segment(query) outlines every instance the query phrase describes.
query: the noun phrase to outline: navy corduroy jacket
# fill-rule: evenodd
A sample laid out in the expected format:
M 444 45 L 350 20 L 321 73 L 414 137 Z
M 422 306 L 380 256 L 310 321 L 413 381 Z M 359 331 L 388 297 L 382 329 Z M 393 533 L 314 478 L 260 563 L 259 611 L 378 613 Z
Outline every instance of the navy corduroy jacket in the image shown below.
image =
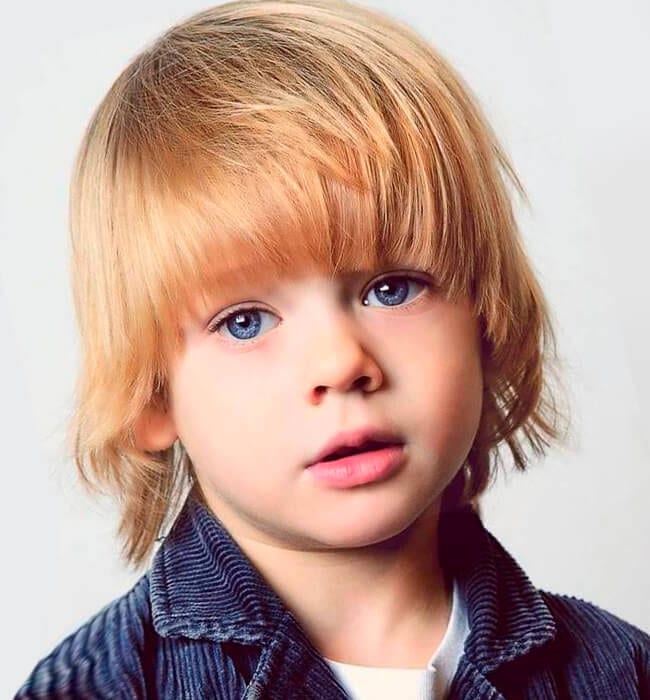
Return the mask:
M 190 494 L 148 570 L 128 592 L 110 603 L 60 643 L 37 665 L 14 698 L 115 698 L 175 700 L 240 699 L 290 700 L 295 699 L 342 700 L 348 696 L 325 661 L 305 636 L 296 620 L 216 517 Z M 441 565 L 457 579 L 466 601 L 470 631 L 448 697 L 470 700 L 584 698 L 610 700 L 650 699 L 650 635 L 594 605 L 574 597 L 552 594 L 535 588 L 520 567 L 483 524 L 471 508 L 441 515 L 439 538 Z

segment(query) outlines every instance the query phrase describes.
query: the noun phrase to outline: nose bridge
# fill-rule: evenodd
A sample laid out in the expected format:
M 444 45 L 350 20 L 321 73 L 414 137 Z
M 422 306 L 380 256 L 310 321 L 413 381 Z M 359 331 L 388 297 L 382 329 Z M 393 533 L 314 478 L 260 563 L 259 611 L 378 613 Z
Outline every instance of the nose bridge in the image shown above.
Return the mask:
M 336 304 L 327 304 L 313 314 L 309 331 L 308 347 L 305 358 L 305 363 L 310 391 L 332 388 L 341 391 L 346 391 L 357 382 L 360 377 L 367 377 L 373 385 L 382 373 L 368 345 L 368 339 L 363 336 L 361 325 L 351 312 Z

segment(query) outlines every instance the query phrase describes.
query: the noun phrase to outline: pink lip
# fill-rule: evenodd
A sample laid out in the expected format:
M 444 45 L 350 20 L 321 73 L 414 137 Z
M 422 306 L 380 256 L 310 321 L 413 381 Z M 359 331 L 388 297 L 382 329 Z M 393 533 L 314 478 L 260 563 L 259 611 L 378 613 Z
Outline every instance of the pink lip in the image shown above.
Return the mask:
M 402 461 L 404 453 L 404 445 L 387 445 L 386 447 L 340 458 L 333 461 L 319 462 L 308 467 L 307 472 L 317 480 L 325 485 L 336 488 L 346 488 L 381 480 L 392 474 Z
M 368 441 L 375 441 L 396 444 L 405 442 L 395 434 L 389 430 L 367 426 L 356 430 L 339 433 L 329 440 L 326 443 L 307 466 L 311 466 L 322 461 L 326 457 L 333 452 L 342 447 L 357 447 Z

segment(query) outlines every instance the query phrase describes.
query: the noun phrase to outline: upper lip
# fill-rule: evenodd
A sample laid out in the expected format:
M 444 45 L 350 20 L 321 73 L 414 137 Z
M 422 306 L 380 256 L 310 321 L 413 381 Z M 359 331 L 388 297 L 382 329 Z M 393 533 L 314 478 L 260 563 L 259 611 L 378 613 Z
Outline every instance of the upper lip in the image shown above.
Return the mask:
M 349 431 L 340 432 L 326 442 L 323 446 L 316 454 L 313 459 L 307 466 L 311 466 L 321 461 L 330 454 L 341 448 L 348 447 L 357 447 L 366 442 L 384 442 L 388 444 L 403 444 L 404 441 L 393 431 L 386 429 L 369 426 Z

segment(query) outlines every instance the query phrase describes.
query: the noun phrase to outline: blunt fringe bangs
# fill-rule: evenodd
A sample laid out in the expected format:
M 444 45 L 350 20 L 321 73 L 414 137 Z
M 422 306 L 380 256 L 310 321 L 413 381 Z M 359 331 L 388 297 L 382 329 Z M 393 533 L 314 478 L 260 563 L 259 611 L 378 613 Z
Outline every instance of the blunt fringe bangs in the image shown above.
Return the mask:
M 127 65 L 92 115 L 77 156 L 70 191 L 73 300 L 81 337 L 81 364 L 68 436 L 78 473 L 89 490 L 112 492 L 122 505 L 119 532 L 126 562 L 141 567 L 173 517 L 187 488 L 201 500 L 190 459 L 180 442 L 156 454 L 136 449 L 132 426 L 148 405 L 167 405 L 167 363 L 183 346 L 183 321 L 214 296 L 253 276 L 269 280 L 309 268 L 333 274 L 400 264 L 427 270 L 450 299 L 468 293 L 482 330 L 485 391 L 480 427 L 466 463 L 444 493 L 443 508 L 450 510 L 470 502 L 475 508 L 502 460 L 499 445 L 508 447 L 515 468 L 523 471 L 528 463 L 525 445 L 537 456 L 566 433 L 565 417 L 549 379 L 558 362 L 549 309 L 522 246 L 510 198 L 527 196 L 469 88 L 440 54 L 407 26 L 374 10 L 339 0 L 239 0 L 205 10 L 170 28 Z

